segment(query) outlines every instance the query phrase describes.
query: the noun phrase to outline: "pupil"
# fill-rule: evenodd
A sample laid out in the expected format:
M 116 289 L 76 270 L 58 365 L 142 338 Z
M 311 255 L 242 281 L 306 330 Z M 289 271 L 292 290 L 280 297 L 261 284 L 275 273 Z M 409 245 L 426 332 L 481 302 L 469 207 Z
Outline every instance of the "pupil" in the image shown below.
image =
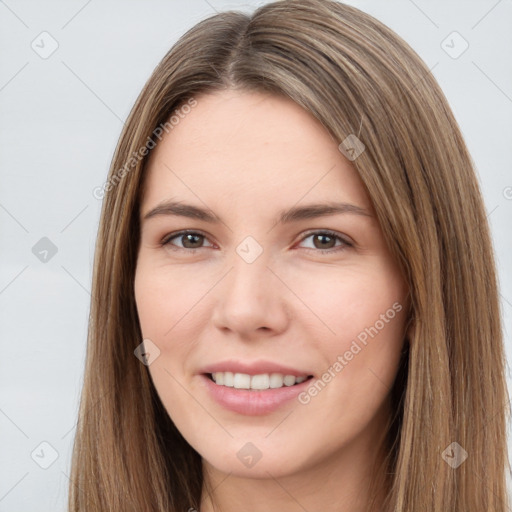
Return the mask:
M 200 238 L 201 235 L 198 235 L 189 234 L 185 235 L 185 240 L 188 242 L 194 243 L 193 240 L 190 239 L 197 238 L 195 239 Z M 191 247 L 194 248 L 196 247 Z M 185 246 L 186 248 L 186 245 Z
M 323 234 L 319 235 L 317 235 L 318 238 L 323 239 L 331 239 L 332 242 L 333 238 L 329 235 Z

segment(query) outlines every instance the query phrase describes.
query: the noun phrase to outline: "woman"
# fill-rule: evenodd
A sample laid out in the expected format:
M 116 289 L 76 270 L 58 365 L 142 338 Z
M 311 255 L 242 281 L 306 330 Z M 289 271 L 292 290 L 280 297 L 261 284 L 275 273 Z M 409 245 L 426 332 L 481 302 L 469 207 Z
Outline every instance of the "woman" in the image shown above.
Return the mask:
M 327 0 L 286 0 L 262 6 L 252 15 L 221 13 L 201 22 L 180 39 L 154 71 L 133 108 L 119 142 L 106 186 L 96 250 L 86 371 L 74 450 L 69 506 L 71 511 L 143 511 L 327 510 L 420 512 L 507 510 L 505 470 L 508 466 L 506 436 L 507 393 L 496 277 L 488 225 L 471 159 L 446 99 L 426 66 L 408 45 L 379 21 L 352 7 Z

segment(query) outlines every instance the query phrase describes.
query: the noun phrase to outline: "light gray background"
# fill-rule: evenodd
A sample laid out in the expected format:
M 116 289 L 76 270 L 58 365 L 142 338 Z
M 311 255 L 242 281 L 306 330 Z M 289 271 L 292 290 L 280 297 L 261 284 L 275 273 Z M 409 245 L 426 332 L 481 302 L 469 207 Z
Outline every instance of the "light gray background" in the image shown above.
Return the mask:
M 123 122 L 152 70 L 180 35 L 197 22 L 216 11 L 235 9 L 249 12 L 265 2 L 242 3 L 219 0 L 152 1 L 42 1 L 0 0 L 0 142 L 1 152 L 0 225 L 1 229 L 0 306 L 1 323 L 0 400 L 0 511 L 21 512 L 65 511 L 71 450 L 83 372 L 94 246 L 101 203 L 91 193 L 104 182 Z M 375 16 L 399 34 L 419 53 L 443 88 L 458 121 L 478 169 L 494 240 L 500 272 L 502 307 L 509 362 L 511 358 L 512 278 L 511 238 L 512 210 L 512 25 L 512 1 L 354 0 L 347 2 Z M 57 247 L 57 253 L 43 262 L 31 250 L 45 236 Z M 470 45 L 457 59 L 463 41 L 452 34 L 456 30 Z M 39 54 L 50 51 L 53 38 L 59 44 L 56 52 L 44 59 Z M 39 466 L 51 463 L 54 449 L 59 456 L 46 470 Z

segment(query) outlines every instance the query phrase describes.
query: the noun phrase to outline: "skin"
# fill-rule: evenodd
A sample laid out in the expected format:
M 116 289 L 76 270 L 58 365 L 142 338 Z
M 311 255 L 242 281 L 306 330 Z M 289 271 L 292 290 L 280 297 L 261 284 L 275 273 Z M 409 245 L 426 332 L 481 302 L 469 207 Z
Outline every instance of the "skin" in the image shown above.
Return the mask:
M 201 512 L 211 512 L 213 500 L 221 511 L 363 511 L 373 464 L 385 456 L 381 443 L 384 424 L 390 413 L 389 392 L 395 378 L 404 337 L 407 290 L 397 265 L 388 250 L 367 193 L 351 162 L 339 151 L 338 144 L 315 118 L 289 99 L 262 93 L 227 90 L 197 97 L 197 105 L 161 140 L 149 159 L 146 187 L 140 211 L 141 217 L 161 202 L 171 199 L 211 210 L 225 221 L 218 224 L 178 216 L 156 215 L 142 222 L 135 282 L 135 297 L 143 336 L 159 347 L 160 354 L 149 367 L 151 378 L 169 415 L 190 445 L 202 456 L 205 478 L 214 488 L 213 496 L 203 493 Z M 355 355 L 307 405 L 294 400 L 266 416 L 248 416 L 225 410 L 207 395 L 198 373 L 202 366 L 228 359 L 269 360 L 304 370 L 319 379 L 350 347 L 359 334 L 374 324 L 397 302 L 402 309 Z M 285 208 L 340 200 L 366 209 L 370 216 L 342 213 L 288 223 L 275 223 L 278 213 Z M 247 236 L 252 236 L 264 251 L 250 264 L 235 251 Z M 245 467 L 236 454 L 248 441 L 261 451 L 261 458 L 253 467 Z M 176 237 L 164 246 L 162 240 L 185 228 L 200 232 L 198 238 Z M 316 233 L 325 229 L 335 231 L 340 240 Z

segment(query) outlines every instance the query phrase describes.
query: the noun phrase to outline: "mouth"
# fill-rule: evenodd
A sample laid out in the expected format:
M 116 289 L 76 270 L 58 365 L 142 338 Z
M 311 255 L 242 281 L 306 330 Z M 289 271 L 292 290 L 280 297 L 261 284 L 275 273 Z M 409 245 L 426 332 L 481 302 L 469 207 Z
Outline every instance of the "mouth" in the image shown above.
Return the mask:
M 279 373 L 265 373 L 252 375 L 244 373 L 224 372 L 216 372 L 203 374 L 218 386 L 223 387 L 241 390 L 258 391 L 262 391 L 296 386 L 313 378 L 313 375 L 306 375 L 298 376 Z
M 292 403 L 295 398 L 309 386 L 313 379 L 313 375 L 300 375 L 296 376 L 288 374 L 271 373 L 265 374 L 260 373 L 255 375 L 233 372 L 218 372 L 200 374 L 206 394 L 215 402 L 224 409 L 245 416 L 263 416 L 274 412 Z

